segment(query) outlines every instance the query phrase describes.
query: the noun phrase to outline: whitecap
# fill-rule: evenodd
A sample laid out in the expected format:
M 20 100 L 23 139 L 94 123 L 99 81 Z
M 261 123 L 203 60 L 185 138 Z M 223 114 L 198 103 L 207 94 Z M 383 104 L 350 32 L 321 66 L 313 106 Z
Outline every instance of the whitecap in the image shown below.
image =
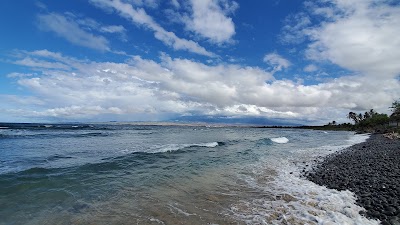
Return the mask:
M 282 144 L 290 142 L 289 141 L 289 139 L 285 137 L 280 137 L 276 138 L 271 138 L 271 142 L 272 141 L 276 143 Z
M 218 142 L 210 142 L 208 143 L 203 143 L 185 144 L 170 144 L 157 147 L 154 149 L 150 150 L 150 153 L 156 153 L 167 152 L 171 152 L 181 150 L 186 148 L 195 147 L 200 147 L 213 148 L 218 146 L 219 145 Z
M 297 154 L 283 159 L 282 158 L 273 160 L 269 157 L 262 159 L 260 163 L 252 165 L 251 173 L 241 177 L 248 186 L 257 192 L 264 193 L 269 193 L 264 196 L 239 201 L 231 206 L 230 210 L 237 219 L 244 221 L 248 224 L 313 224 L 317 225 L 328 224 L 371 225 L 378 225 L 380 221 L 363 217 L 359 212 L 366 210 L 356 204 L 356 198 L 355 194 L 349 191 L 340 191 L 320 186 L 308 180 L 301 176 L 301 171 L 304 166 L 297 166 L 295 162 L 300 161 L 309 164 L 319 156 L 324 156 L 334 151 L 339 151 L 350 145 L 345 144 L 340 146 L 323 146 L 315 148 L 302 149 L 296 150 Z M 369 135 L 356 135 L 349 138 L 348 142 L 353 143 L 361 143 L 367 139 Z M 266 173 L 265 171 L 275 171 Z

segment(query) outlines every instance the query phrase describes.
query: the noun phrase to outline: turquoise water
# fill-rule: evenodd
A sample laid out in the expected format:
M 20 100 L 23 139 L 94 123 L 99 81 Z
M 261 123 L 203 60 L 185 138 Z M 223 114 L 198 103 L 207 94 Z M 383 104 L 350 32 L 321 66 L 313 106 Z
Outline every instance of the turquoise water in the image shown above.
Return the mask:
M 270 129 L 223 127 L 177 126 L 143 126 L 126 124 L 114 125 L 41 125 L 1 125 L 0 134 L 0 224 L 277 224 L 322 224 L 329 222 L 336 224 L 375 224 L 376 221 L 367 220 L 358 214 L 360 208 L 354 204 L 355 198 L 351 192 L 340 192 L 315 185 L 301 177 L 301 171 L 308 168 L 323 156 L 355 143 L 364 141 L 367 137 L 355 135 L 349 132 L 328 132 L 294 129 Z

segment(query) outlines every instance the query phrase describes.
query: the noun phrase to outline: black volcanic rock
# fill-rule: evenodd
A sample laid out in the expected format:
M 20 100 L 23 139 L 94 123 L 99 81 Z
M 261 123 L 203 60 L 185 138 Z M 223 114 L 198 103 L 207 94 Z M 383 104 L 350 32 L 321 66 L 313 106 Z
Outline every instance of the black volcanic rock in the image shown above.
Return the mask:
M 359 212 L 370 218 L 379 219 L 384 224 L 400 225 L 400 139 L 392 140 L 385 138 L 381 135 L 375 134 L 370 137 L 366 142 L 354 145 L 344 150 L 328 156 L 312 170 L 306 174 L 307 179 L 316 183 L 333 189 L 342 190 L 349 190 L 355 193 L 357 197 L 357 204 L 365 208 L 367 212 Z

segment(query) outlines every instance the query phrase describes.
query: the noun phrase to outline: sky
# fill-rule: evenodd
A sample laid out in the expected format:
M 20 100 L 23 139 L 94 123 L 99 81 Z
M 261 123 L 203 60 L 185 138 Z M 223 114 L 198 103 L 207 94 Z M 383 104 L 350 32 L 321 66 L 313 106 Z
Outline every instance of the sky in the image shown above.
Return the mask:
M 379 112 L 388 113 L 392 102 L 400 98 L 400 2 L 395 0 L 317 0 L 311 1 L 289 0 L 248 1 L 242 0 L 83 0 L 69 1 L 31 0 L 1 0 L 0 7 L 0 122 L 73 122 L 136 121 L 177 121 L 181 119 L 227 118 L 232 119 L 255 118 L 301 124 L 325 124 L 330 121 L 351 122 L 346 117 L 349 111 L 358 112 L 374 109 Z

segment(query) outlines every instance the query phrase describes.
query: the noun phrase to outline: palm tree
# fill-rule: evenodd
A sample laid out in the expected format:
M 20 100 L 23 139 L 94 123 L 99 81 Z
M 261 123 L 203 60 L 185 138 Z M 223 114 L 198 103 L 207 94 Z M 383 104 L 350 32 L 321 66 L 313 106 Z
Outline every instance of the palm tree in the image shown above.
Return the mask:
M 397 127 L 399 126 L 400 118 L 400 100 L 396 101 L 392 103 L 392 107 L 389 108 L 392 108 L 392 112 L 393 112 L 390 117 L 393 121 L 396 121 L 396 125 Z
M 362 113 L 358 113 L 360 114 L 356 117 L 358 117 L 358 122 L 362 121 L 363 120 L 363 116 Z
M 370 109 L 369 113 L 370 117 L 371 118 L 376 115 L 379 114 L 373 110 L 375 109 Z
M 365 112 L 364 114 L 364 118 L 365 120 L 370 118 L 371 117 L 369 113 L 370 112 Z
M 349 112 L 348 116 L 347 117 L 351 120 L 352 120 L 357 124 L 359 122 L 357 114 L 353 112 Z

